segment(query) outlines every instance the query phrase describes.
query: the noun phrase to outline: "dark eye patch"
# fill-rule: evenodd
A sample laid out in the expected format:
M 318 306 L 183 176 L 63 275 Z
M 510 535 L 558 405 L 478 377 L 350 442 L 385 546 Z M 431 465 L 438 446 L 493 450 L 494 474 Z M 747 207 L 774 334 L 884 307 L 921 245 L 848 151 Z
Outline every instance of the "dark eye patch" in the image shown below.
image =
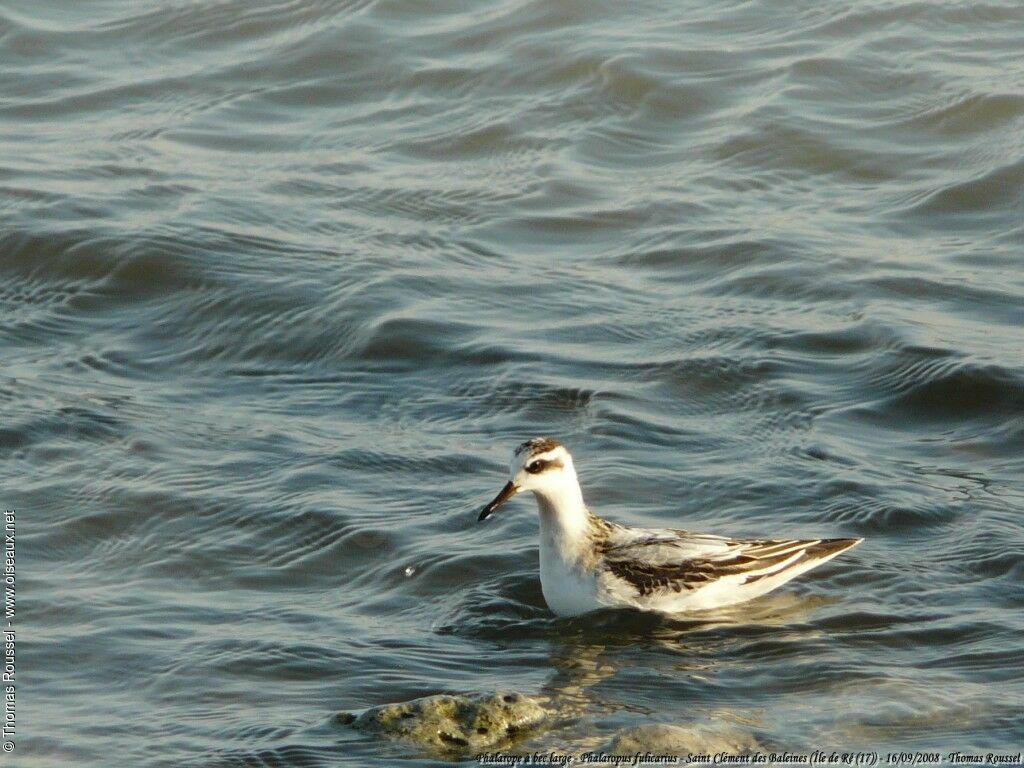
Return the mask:
M 552 468 L 561 468 L 564 464 L 558 459 L 545 460 L 543 459 L 537 459 L 526 466 L 527 473 L 538 474 Z

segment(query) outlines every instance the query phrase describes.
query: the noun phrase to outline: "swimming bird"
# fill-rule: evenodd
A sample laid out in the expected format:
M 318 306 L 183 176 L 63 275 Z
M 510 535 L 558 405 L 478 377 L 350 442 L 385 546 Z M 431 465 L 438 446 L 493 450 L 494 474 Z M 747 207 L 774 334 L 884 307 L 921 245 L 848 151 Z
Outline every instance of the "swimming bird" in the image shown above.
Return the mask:
M 604 608 L 630 608 L 668 613 L 713 609 L 744 602 L 765 594 L 860 543 L 860 538 L 824 539 L 735 539 L 671 529 L 646 529 L 626 527 L 600 518 L 586 507 L 570 453 L 560 442 L 549 438 L 533 438 L 516 447 L 510 466 L 511 478 L 477 518 L 483 521 L 517 493 L 530 491 L 537 500 L 540 522 L 540 575 L 543 594 L 550 609 L 559 616 L 573 616 Z

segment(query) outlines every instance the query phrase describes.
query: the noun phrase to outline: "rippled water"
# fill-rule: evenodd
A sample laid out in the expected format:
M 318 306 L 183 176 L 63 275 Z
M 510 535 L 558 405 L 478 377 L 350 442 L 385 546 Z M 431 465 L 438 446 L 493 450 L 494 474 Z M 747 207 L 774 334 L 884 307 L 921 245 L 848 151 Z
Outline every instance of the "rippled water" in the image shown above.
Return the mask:
M 6 1 L 0 4 L 0 489 L 18 516 L 19 765 L 379 766 L 438 759 L 411 745 L 380 741 L 337 725 L 336 713 L 429 694 L 510 689 L 553 696 L 566 718 L 529 744 L 549 749 L 602 741 L 622 727 L 651 722 L 732 724 L 779 748 L 1019 750 L 1024 734 L 1024 481 L 1024 6 L 1017 2 L 666 2 L 323 0 Z M 475 514 L 504 481 L 510 448 L 536 433 L 557 436 L 573 448 L 589 503 L 616 521 L 749 536 L 866 536 L 865 544 L 776 594 L 710 623 L 621 614 L 557 621 L 545 607 L 537 578 L 536 512 L 525 498 L 483 527 Z

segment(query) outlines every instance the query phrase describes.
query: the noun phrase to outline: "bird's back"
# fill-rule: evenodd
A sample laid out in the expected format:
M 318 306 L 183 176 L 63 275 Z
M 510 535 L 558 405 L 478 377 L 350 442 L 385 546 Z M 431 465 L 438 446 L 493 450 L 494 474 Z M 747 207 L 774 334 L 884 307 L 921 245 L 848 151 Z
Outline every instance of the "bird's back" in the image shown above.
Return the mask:
M 764 594 L 860 543 L 861 539 L 743 540 L 668 529 L 629 529 L 614 525 L 601 545 L 600 588 L 605 603 L 669 612 L 710 609 L 746 601 Z

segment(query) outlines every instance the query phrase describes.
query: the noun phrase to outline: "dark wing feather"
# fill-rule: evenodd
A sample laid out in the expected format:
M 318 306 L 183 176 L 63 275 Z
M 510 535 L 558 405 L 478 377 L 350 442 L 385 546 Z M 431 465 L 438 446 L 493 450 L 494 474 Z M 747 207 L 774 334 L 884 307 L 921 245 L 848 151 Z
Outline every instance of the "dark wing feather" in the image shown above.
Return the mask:
M 678 532 L 680 537 L 677 541 L 692 553 L 692 545 L 702 539 L 716 546 L 714 551 L 667 562 L 662 556 L 660 563 L 644 556 L 644 549 L 673 545 L 673 540 L 660 536 L 607 548 L 604 552 L 604 564 L 612 574 L 631 585 L 641 597 L 660 591 L 694 590 L 726 576 L 748 574 L 743 583 L 749 583 L 773 575 L 798 563 L 829 557 L 860 542 L 854 539 L 810 540 L 729 540 L 714 537 L 704 537 Z

